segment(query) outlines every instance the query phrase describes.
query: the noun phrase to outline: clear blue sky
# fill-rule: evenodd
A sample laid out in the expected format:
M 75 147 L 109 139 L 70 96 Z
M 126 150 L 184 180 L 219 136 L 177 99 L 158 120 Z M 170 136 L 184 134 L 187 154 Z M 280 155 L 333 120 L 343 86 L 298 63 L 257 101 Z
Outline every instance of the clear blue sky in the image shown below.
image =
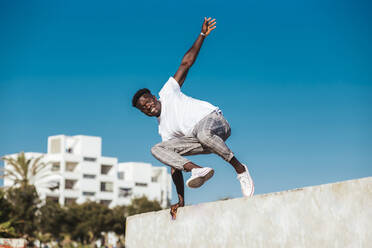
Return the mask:
M 232 135 L 227 143 L 241 161 L 247 164 L 255 181 L 257 194 L 265 193 L 362 177 L 372 176 L 372 66 L 371 1 L 233 1 L 227 1 L 89 1 L 0 1 L 0 155 L 22 151 L 47 152 L 47 136 L 59 134 L 101 136 L 103 140 L 103 155 L 117 157 L 122 161 L 142 161 L 162 166 L 150 153 L 151 146 L 160 142 L 156 119 L 145 116 L 131 106 L 131 99 L 137 88 L 148 87 L 156 93 L 177 69 L 183 55 L 198 36 L 204 15 L 217 18 L 217 28 L 207 39 L 183 87 L 185 94 L 219 105 L 232 127 Z M 199 189 L 185 189 L 186 201 L 192 204 L 216 200 L 225 197 L 241 197 L 240 187 L 232 167 L 215 155 L 202 155 L 193 158 L 196 163 L 215 168 L 216 172 L 212 180 Z M 176 196 L 174 187 L 173 203 Z

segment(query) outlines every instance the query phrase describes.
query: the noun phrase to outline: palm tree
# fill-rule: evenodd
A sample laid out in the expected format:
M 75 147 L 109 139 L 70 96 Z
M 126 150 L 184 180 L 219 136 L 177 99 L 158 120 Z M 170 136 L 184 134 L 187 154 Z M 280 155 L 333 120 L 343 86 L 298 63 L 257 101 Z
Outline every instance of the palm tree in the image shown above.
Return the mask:
M 47 166 L 51 163 L 46 163 L 42 162 L 43 155 L 35 158 L 31 157 L 32 158 L 27 159 L 23 151 L 18 154 L 16 158 L 11 157 L 9 156 L 0 158 L 5 161 L 10 167 L 6 168 L 2 168 L 1 178 L 7 178 L 13 182 L 13 186 L 25 187 L 29 185 L 33 185 L 37 188 L 48 188 L 52 187 L 51 183 L 59 182 L 59 175 L 52 174 L 50 169 Z

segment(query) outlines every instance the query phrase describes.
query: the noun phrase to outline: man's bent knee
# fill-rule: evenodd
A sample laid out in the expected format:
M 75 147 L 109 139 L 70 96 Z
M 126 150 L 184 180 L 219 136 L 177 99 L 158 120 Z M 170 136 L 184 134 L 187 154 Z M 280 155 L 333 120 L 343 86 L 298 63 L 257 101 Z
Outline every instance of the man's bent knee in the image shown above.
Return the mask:
M 160 157 L 159 156 L 158 153 L 159 155 L 159 151 L 163 148 L 158 144 L 154 145 L 151 149 L 151 154 L 156 158 Z
M 209 132 L 201 132 L 197 134 L 197 138 L 201 144 L 206 145 L 210 145 L 213 134 L 212 134 Z

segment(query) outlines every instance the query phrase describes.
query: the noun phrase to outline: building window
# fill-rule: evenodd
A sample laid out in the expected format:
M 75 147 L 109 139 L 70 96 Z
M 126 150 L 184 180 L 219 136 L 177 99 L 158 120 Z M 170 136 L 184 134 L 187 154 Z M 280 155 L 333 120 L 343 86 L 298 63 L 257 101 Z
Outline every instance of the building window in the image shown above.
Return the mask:
M 106 206 L 109 206 L 110 205 L 112 201 L 110 200 L 100 200 L 100 203 Z
M 56 139 L 51 139 L 51 153 L 55 154 L 57 153 L 61 153 L 61 139 L 59 138 L 54 138 Z
M 95 179 L 96 175 L 90 174 L 83 174 L 83 178 L 91 179 Z
M 125 176 L 124 172 L 119 172 L 117 173 L 118 179 L 123 180 L 124 180 L 124 174 Z
M 147 187 L 147 183 L 141 183 L 137 182 L 136 181 L 135 186 L 143 187 Z
M 133 191 L 132 193 L 132 188 L 119 188 L 119 196 L 120 198 L 124 197 L 128 197 L 132 195 Z
M 75 169 L 78 163 L 74 162 L 66 162 L 65 168 L 67 172 L 73 172 Z
M 72 180 L 66 179 L 65 182 L 65 189 L 74 189 L 74 186 L 76 182 L 76 180 Z
M 53 161 L 51 170 L 54 171 L 59 171 L 60 169 L 60 162 L 54 162 Z
M 113 183 L 111 182 L 101 182 L 101 191 L 104 192 L 113 192 Z
M 101 165 L 101 173 L 102 175 L 106 175 L 109 174 L 110 170 L 112 169 L 112 165 Z
M 84 157 L 83 160 L 86 161 L 91 162 L 95 162 L 96 160 L 96 158 L 88 157 Z
M 85 196 L 94 196 L 95 194 L 95 192 L 83 192 L 82 194 Z
M 157 182 L 158 180 L 158 178 L 156 177 L 152 177 L 151 180 L 153 182 Z
M 76 203 L 76 198 L 65 198 L 65 205 L 71 205 Z

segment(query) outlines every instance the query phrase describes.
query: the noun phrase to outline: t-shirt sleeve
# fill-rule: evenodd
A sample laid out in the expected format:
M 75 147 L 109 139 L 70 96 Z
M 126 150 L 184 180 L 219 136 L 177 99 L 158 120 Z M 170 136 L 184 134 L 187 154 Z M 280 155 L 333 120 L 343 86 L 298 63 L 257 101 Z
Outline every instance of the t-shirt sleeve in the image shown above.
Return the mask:
M 160 98 L 161 97 L 174 94 L 178 94 L 180 91 L 180 87 L 177 81 L 172 77 L 170 77 L 167 82 L 166 82 L 162 88 L 159 93 Z

